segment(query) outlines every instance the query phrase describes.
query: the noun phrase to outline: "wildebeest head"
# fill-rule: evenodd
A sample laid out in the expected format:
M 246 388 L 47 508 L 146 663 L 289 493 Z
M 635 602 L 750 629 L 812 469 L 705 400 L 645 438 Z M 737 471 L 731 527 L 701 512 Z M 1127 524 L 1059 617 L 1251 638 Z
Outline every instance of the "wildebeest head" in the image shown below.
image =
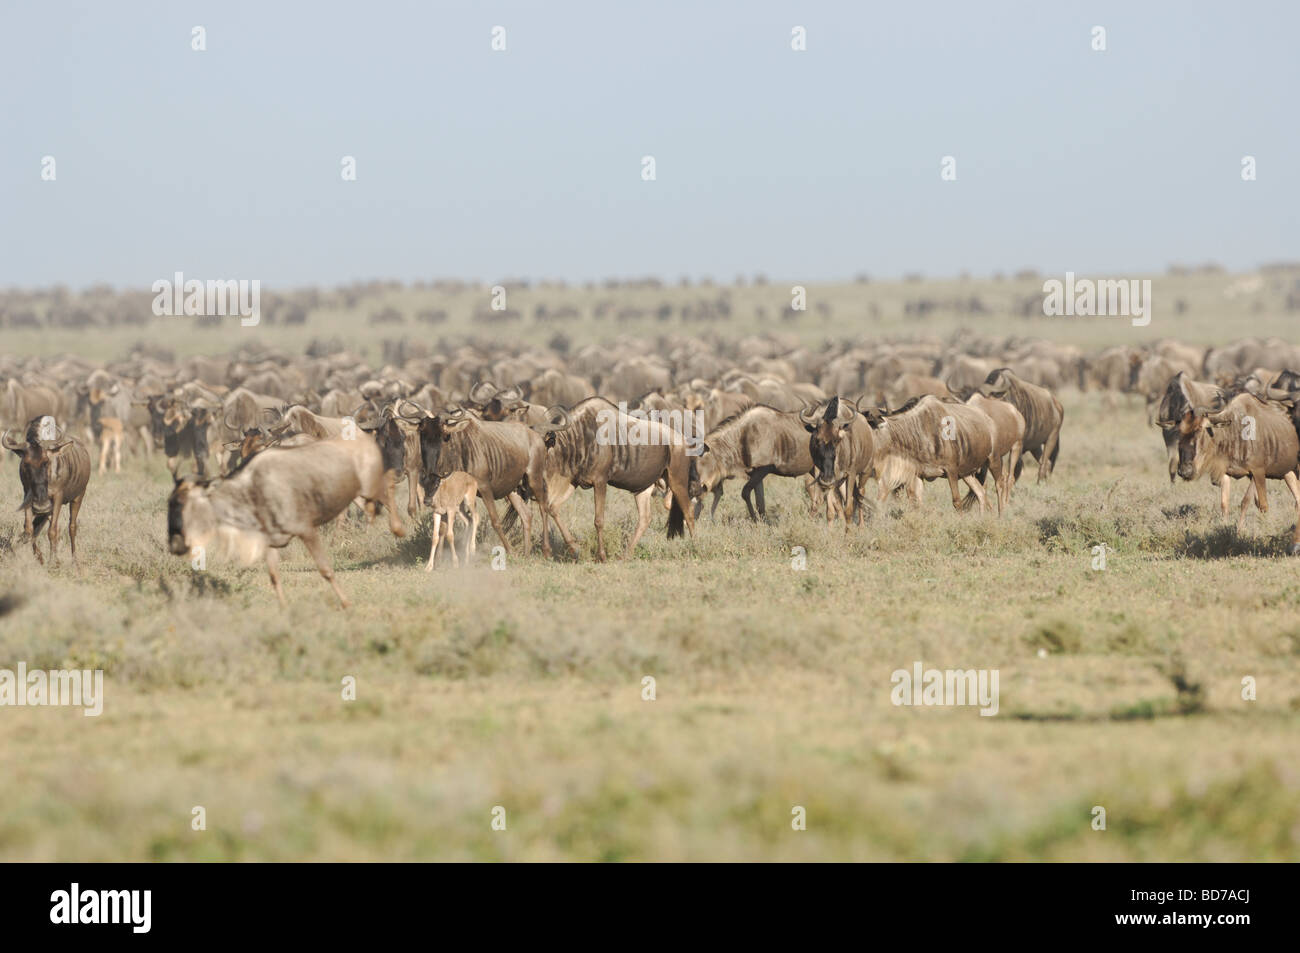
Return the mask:
M 1200 475 L 1208 460 L 1208 448 L 1214 436 L 1214 426 L 1226 423 L 1227 410 L 1215 416 L 1205 407 L 1194 407 L 1186 410 L 1177 426 L 1179 436 L 1177 474 L 1184 480 L 1194 480 Z
M 829 488 L 835 484 L 835 460 L 838 447 L 845 435 L 845 429 L 857 414 L 848 401 L 841 401 L 838 395 L 828 401 L 824 413 L 818 417 L 815 411 L 801 410 L 800 418 L 810 435 L 809 448 L 817 475 L 817 483 L 824 488 Z
M 40 515 L 51 513 L 52 503 L 49 493 L 49 484 L 52 453 L 71 442 L 56 425 L 53 417 L 43 416 L 34 419 L 29 423 L 25 442 L 6 430 L 0 437 L 0 443 L 19 457 L 19 474 L 24 496 L 20 509 L 30 506 L 33 513 Z
M 435 492 L 442 477 L 451 471 L 449 466 L 445 472 L 440 471 L 443 445 L 455 430 L 465 425 L 458 416 L 453 424 L 451 416 L 457 412 L 464 414 L 464 410 L 458 409 L 425 417 L 418 424 L 420 439 L 421 467 L 420 481 L 427 498 Z
M 398 424 L 391 407 L 384 410 L 382 415 L 378 421 L 358 422 L 358 425 L 375 439 L 381 453 L 384 470 L 400 473 L 405 469 L 405 435 Z
M 217 530 L 217 524 L 207 493 L 209 481 L 177 477 L 168 504 L 168 545 L 171 553 L 178 556 L 189 555 L 196 546 L 204 546 Z
M 997 368 L 989 374 L 978 389 L 980 393 L 987 397 L 1003 398 L 1011 387 L 1011 376 L 1010 368 Z

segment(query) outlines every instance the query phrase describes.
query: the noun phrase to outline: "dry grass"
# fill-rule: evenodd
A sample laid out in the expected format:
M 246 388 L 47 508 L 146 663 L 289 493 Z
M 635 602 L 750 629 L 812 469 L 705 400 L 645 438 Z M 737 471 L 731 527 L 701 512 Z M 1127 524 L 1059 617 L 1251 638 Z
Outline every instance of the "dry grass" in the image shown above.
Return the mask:
M 0 833 L 0 859 L 1297 859 L 1300 855 L 1300 564 L 1282 554 L 1291 515 L 1274 489 L 1274 512 L 1243 541 L 1221 524 L 1209 485 L 1168 485 L 1159 436 L 1146 426 L 1141 408 L 1069 393 L 1061 468 L 1048 486 L 1023 481 L 1005 519 L 953 513 L 939 484 L 916 512 L 891 502 L 852 535 L 807 517 L 793 481 L 771 480 L 772 525 L 749 525 L 734 489 L 692 543 L 665 540 L 662 515 L 631 562 L 592 563 L 589 497 L 569 505 L 586 548 L 581 563 L 515 558 L 497 573 L 483 551 L 471 570 L 423 573 L 428 527 L 403 542 L 355 522 L 329 532 L 328 545 L 355 609 L 342 613 L 297 543 L 285 563 L 289 611 L 278 610 L 262 570 L 213 566 L 201 574 L 163 550 L 167 480 L 157 462 L 93 481 L 83 516 L 81 567 L 38 568 L 24 546 L 0 556 L 1 589 L 26 597 L 0 624 L 2 664 L 105 669 L 106 709 L 98 720 L 62 709 L 3 709 L 0 736 L 9 767 Z M 890 673 L 920 660 L 930 667 L 999 669 L 1001 713 L 892 706 Z M 611 495 L 611 552 L 632 528 L 631 499 Z M 1096 544 L 1110 547 L 1106 571 L 1090 570 Z M 493 806 L 507 808 L 508 831 L 489 829 Z M 357 701 L 340 700 L 343 676 L 358 678 Z M 640 700 L 642 676 L 657 678 L 657 701 Z M 792 806 L 807 808 L 808 830 L 791 831 Z M 1107 808 L 1108 831 L 1091 830 L 1093 805 Z M 190 830 L 193 806 L 207 808 L 207 831 Z M 1240 699 L 1242 677 L 1257 679 L 1258 701 Z M 806 547 L 808 569 L 791 569 L 791 547 Z M 12 511 L 0 523 L 0 541 L 18 528 Z

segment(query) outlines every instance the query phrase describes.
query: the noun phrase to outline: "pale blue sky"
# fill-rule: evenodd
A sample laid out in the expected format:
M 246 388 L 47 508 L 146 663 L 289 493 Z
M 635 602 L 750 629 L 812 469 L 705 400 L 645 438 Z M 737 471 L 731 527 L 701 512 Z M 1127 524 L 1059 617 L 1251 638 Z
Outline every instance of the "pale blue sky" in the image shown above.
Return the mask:
M 0 285 L 146 285 L 163 276 L 259 278 L 269 287 L 370 278 L 711 276 L 727 282 L 739 273 L 812 280 L 919 272 L 933 276 L 1035 267 L 1050 273 L 1126 274 L 1211 259 L 1237 269 L 1299 257 L 1300 3 L 838 2 L 348 2 L 0 2 Z M 940 181 L 941 156 L 957 157 L 957 182 Z M 641 181 L 640 157 L 656 156 L 658 181 Z M 1258 157 L 1258 181 L 1240 180 L 1244 154 Z M 357 157 L 358 181 L 341 181 L 341 156 Z M 790 51 L 790 29 L 806 26 L 808 51 Z M 1108 51 L 1089 49 L 1093 25 L 1107 28 Z M 207 52 L 190 50 L 190 28 L 207 28 Z M 56 157 L 57 182 L 40 181 L 43 155 Z M 507 52 L 490 50 L 490 29 L 507 28 Z

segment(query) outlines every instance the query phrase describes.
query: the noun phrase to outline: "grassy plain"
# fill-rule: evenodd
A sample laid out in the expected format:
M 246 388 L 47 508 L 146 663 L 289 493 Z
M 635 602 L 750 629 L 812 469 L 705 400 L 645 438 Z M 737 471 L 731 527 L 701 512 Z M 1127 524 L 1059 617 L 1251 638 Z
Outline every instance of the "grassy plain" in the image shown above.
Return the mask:
M 1300 563 L 1284 554 L 1293 514 L 1273 488 L 1273 511 L 1240 539 L 1218 516 L 1209 484 L 1169 486 L 1161 442 L 1138 401 L 1068 390 L 1060 463 L 1050 484 L 1023 479 L 1004 517 L 953 513 L 944 486 L 931 485 L 919 511 L 889 502 L 851 534 L 808 517 L 794 481 L 769 480 L 770 525 L 750 525 L 734 488 L 690 543 L 665 540 L 661 510 L 635 559 L 594 564 L 589 493 L 567 507 L 585 550 L 579 563 L 516 557 L 494 572 L 485 545 L 470 570 L 423 572 L 428 526 L 402 541 L 356 522 L 327 531 L 327 544 L 354 609 L 342 612 L 298 543 L 285 552 L 286 612 L 278 608 L 262 571 L 215 564 L 199 573 L 164 550 L 166 470 L 133 457 L 124 474 L 93 478 L 82 517 L 80 566 L 39 567 L 19 542 L 13 462 L 0 465 L 0 590 L 24 601 L 0 621 L 0 667 L 103 668 L 107 691 L 102 717 L 56 708 L 1 709 L 0 860 L 1300 860 Z M 1139 334 L 1221 342 L 1247 334 L 1286 333 L 1280 309 L 1242 310 L 1240 329 L 1210 326 L 1225 275 L 1203 305 L 1147 329 L 995 318 L 984 333 L 1039 334 L 1097 347 Z M 890 673 L 920 660 L 926 667 L 999 670 L 1000 710 L 894 707 Z M 361 338 L 362 316 L 263 330 L 269 343 L 290 347 L 331 330 Z M 795 331 L 806 338 L 878 332 L 855 322 L 854 286 L 842 287 L 829 325 Z M 225 351 L 244 330 L 182 334 L 173 327 L 148 336 L 181 351 Z M 6 339 L 10 351 L 104 353 L 93 334 L 79 341 Z M 607 532 L 613 553 L 634 524 L 631 498 L 611 493 Z M 892 306 L 883 308 L 879 334 L 907 328 Z M 945 297 L 946 286 L 927 282 L 904 292 Z M 941 332 L 961 322 L 949 316 L 912 330 Z M 343 677 L 356 677 L 356 701 L 341 700 Z M 794 806 L 807 809 L 807 830 L 791 830 Z M 645 675 L 656 678 L 656 701 L 641 700 Z M 491 829 L 493 807 L 505 807 L 507 830 Z M 206 809 L 206 831 L 191 829 L 193 807 Z M 1105 807 L 1107 830 L 1093 830 L 1093 807 Z M 1091 568 L 1098 544 L 1108 547 L 1105 570 Z M 792 568 L 793 547 L 805 547 L 807 569 Z M 1242 700 L 1244 677 L 1256 681 L 1257 700 Z

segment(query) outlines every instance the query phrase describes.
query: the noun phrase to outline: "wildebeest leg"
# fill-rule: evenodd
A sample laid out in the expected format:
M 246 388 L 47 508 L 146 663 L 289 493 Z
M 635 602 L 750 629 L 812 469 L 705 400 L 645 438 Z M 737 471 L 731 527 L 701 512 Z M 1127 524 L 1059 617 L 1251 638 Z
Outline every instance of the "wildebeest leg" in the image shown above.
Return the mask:
M 101 475 L 106 472 L 111 443 L 111 436 L 107 428 L 104 428 L 101 433 L 101 449 L 97 473 Z
M 84 497 L 79 497 L 69 503 L 69 516 L 68 531 L 71 553 L 74 564 L 77 562 L 76 545 L 77 520 L 82 501 Z
M 445 535 L 453 560 L 453 567 L 457 569 L 460 567 L 460 563 L 455 544 L 454 531 L 455 515 L 458 507 L 448 514 L 445 530 Z
M 804 485 L 804 489 L 808 499 L 808 503 L 811 516 L 816 517 L 820 511 L 820 503 L 824 501 L 819 499 L 817 492 L 817 479 L 815 474 L 809 473 L 806 478 Z M 828 508 L 827 519 L 829 524 L 832 520 L 829 510 L 829 498 L 824 498 Z
M 1254 482 L 1257 507 L 1261 514 L 1267 514 L 1268 510 L 1267 485 L 1266 482 L 1267 479 L 1265 471 L 1261 470 L 1252 474 Z
M 1296 502 L 1296 521 L 1293 531 L 1293 537 L 1290 549 L 1291 556 L 1300 554 L 1300 482 L 1295 471 L 1290 471 L 1283 477 Z
M 1003 461 L 1001 456 L 991 456 L 989 463 L 989 471 L 992 475 L 993 479 L 993 486 L 997 501 L 997 511 L 1000 518 L 1003 508 L 1002 486 L 1003 482 Z
M 649 524 L 651 517 L 651 509 L 653 485 L 635 496 L 638 518 L 635 530 L 626 550 L 624 558 L 630 558 L 636 546 Z
M 467 547 L 466 564 L 470 562 L 470 557 L 476 553 L 476 539 L 479 523 L 476 494 L 469 494 L 464 505 L 469 509 L 470 524 L 469 539 Z
M 710 512 L 710 521 L 714 519 L 716 512 L 724 492 L 724 484 L 720 481 L 714 488 L 712 492 L 713 497 Z
M 508 499 L 518 514 L 523 524 L 523 555 L 527 556 L 531 549 L 531 535 L 532 515 L 527 505 L 518 493 L 512 491 L 509 495 Z
M 396 475 L 394 471 L 388 471 L 381 477 L 383 497 L 382 502 L 387 512 L 390 531 L 395 537 L 405 537 L 405 529 L 400 519 L 395 502 Z
M 268 546 L 265 553 L 265 560 L 271 583 L 282 608 L 287 608 L 287 603 L 282 589 L 279 572 L 279 550 Z
M 755 499 L 759 517 L 766 519 L 765 498 L 763 482 L 767 474 L 770 470 L 765 469 L 758 473 L 755 485 Z
M 974 475 L 969 475 L 963 478 L 964 480 L 974 493 L 978 500 L 981 514 L 987 512 L 987 500 L 984 488 L 983 483 L 977 480 Z
M 29 535 L 32 543 L 33 551 L 39 563 L 44 565 L 44 558 L 39 551 L 38 544 L 38 539 L 48 517 L 44 515 L 37 515 L 33 518 L 29 517 Z
M 495 505 L 494 499 L 490 491 L 480 486 L 479 494 L 485 504 L 491 525 L 497 534 L 507 555 L 512 555 L 512 550 L 503 530 Z
M 342 608 L 346 609 L 351 605 L 339 586 L 333 572 L 326 552 L 318 534 L 312 529 L 300 537 L 314 560 L 322 577 L 328 581 L 340 600 Z
M 750 498 L 757 484 L 752 473 L 748 478 L 741 491 L 742 499 L 746 506 L 750 517 L 752 521 L 757 522 L 757 515 Z M 761 484 L 761 476 L 757 479 Z
M 441 543 L 441 526 L 442 514 L 434 512 L 433 516 L 432 529 L 432 537 L 430 554 L 425 568 L 426 572 L 432 571 L 436 561 L 436 557 Z
M 549 531 L 550 508 L 549 503 L 549 494 L 542 468 L 539 465 L 533 475 L 534 479 L 529 480 L 529 487 L 533 490 L 532 495 L 538 504 L 541 521 L 541 540 L 543 556 L 548 559 L 552 557 L 552 552 Z M 532 488 L 536 485 L 536 489 Z
M 1036 482 L 1041 483 L 1046 481 L 1051 471 L 1052 459 L 1059 437 L 1059 433 L 1053 433 L 1036 455 L 1039 466 L 1038 478 Z
M 955 470 L 946 470 L 945 475 L 949 483 L 954 509 L 959 511 L 963 508 L 960 496 L 960 480 Z
M 570 551 L 571 555 L 576 559 L 579 554 L 576 541 L 559 515 L 559 507 L 569 499 L 575 489 L 572 483 L 567 481 L 558 495 L 553 495 L 548 487 L 548 501 L 551 517 L 554 521 Z
M 607 484 L 601 482 L 593 484 L 594 518 L 594 523 L 598 544 L 597 560 L 601 562 L 606 561 L 606 553 L 603 536 Z
M 1231 481 L 1231 477 L 1224 473 L 1220 481 L 1220 503 L 1222 515 L 1226 517 L 1229 511 L 1229 504 Z
M 51 500 L 52 506 L 50 516 L 50 523 L 48 535 L 51 562 L 57 563 L 58 524 L 63 501 L 60 494 L 51 493 Z
M 1240 504 L 1238 519 L 1236 525 L 1236 530 L 1239 534 L 1243 531 L 1247 512 L 1252 502 L 1255 502 L 1256 492 L 1255 484 L 1252 476 L 1248 474 L 1247 479 L 1247 485 Z

